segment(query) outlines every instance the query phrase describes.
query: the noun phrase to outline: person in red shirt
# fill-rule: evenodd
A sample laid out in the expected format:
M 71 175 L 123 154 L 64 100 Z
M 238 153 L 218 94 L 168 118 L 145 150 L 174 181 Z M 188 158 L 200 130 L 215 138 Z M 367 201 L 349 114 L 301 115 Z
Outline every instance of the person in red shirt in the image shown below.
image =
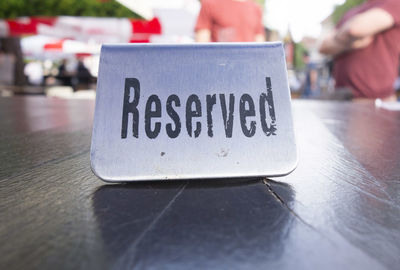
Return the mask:
M 196 38 L 197 42 L 244 42 L 265 41 L 265 34 L 262 22 L 262 8 L 251 0 L 201 0 L 201 4 L 202 4 L 195 28 Z
M 347 12 L 338 24 L 335 31 L 325 39 L 323 41 L 320 48 L 320 52 L 334 57 L 334 66 L 333 75 L 336 81 L 336 88 L 342 88 L 346 87 L 350 89 L 354 98 L 380 98 L 386 100 L 395 100 L 394 87 L 394 83 L 397 77 L 398 73 L 400 50 L 400 0 L 368 0 L 367 2 Z

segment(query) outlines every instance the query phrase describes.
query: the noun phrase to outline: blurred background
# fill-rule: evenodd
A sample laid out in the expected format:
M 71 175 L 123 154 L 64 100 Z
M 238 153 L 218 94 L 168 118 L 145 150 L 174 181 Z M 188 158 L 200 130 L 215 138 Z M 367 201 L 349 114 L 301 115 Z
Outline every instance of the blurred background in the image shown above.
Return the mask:
M 195 27 L 202 1 L 195 0 L 9 0 L 0 2 L 0 90 L 2 96 L 23 95 L 44 95 L 65 98 L 94 98 L 99 60 L 101 43 L 188 43 L 195 42 Z M 253 0 L 261 7 L 265 41 L 282 41 L 285 47 L 290 87 L 293 98 L 317 98 L 321 93 L 333 91 L 334 84 L 331 74 L 332 65 L 330 58 L 319 55 L 318 48 L 322 38 L 333 29 L 335 25 L 347 10 L 363 2 L 362 0 Z M 311 83 L 316 91 L 308 91 Z

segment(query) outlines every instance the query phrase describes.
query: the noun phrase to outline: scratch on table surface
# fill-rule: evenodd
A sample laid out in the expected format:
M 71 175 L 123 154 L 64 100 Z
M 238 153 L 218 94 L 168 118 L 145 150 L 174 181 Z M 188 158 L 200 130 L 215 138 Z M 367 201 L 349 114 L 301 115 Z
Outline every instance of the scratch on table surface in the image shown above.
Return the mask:
M 136 252 L 136 248 L 138 245 L 150 230 L 152 230 L 161 218 L 173 204 L 182 193 L 188 184 L 188 182 L 186 182 L 176 194 L 168 203 L 163 209 L 153 220 L 143 231 L 131 245 L 127 248 L 125 253 L 120 258 L 116 263 L 114 269 L 124 269 L 128 266 L 131 267 L 134 263 L 134 255 Z
M 265 178 L 261 181 L 267 186 L 268 190 L 277 201 L 281 204 L 292 214 L 304 224 L 312 229 L 316 231 L 318 231 L 316 228 L 307 222 L 302 218 L 292 209 L 289 206 L 284 200 L 281 196 L 274 191 L 269 182 L 270 180 L 266 178 Z
M 133 224 L 137 224 L 145 221 L 151 220 L 152 217 L 150 216 L 151 217 L 137 218 L 139 219 L 130 220 L 126 222 L 121 223 L 114 227 L 113 229 L 115 230 L 119 230 L 125 227 L 135 225 Z

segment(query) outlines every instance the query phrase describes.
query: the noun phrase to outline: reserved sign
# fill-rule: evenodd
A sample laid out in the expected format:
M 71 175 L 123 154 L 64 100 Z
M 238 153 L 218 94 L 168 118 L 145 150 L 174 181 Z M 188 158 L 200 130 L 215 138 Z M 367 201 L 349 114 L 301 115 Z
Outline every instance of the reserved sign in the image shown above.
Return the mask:
M 284 52 L 281 43 L 234 43 L 226 44 L 176 45 L 104 45 L 101 52 L 91 152 L 92 169 L 97 176 L 106 181 L 127 181 L 262 176 L 279 176 L 287 174 L 295 168 L 297 159 L 291 112 L 290 95 L 287 80 Z

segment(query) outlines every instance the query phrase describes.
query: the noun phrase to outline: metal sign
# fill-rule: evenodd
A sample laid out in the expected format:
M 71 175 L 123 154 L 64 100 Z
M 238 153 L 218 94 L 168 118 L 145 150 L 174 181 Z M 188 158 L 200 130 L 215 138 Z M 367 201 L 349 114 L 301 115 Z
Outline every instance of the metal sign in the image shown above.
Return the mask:
M 281 43 L 232 43 L 226 44 L 216 43 L 212 44 L 178 45 L 103 45 L 101 53 L 91 151 L 92 170 L 100 178 L 107 181 L 127 181 L 264 176 L 283 176 L 293 171 L 297 163 L 296 147 L 292 119 L 290 96 L 283 48 Z

